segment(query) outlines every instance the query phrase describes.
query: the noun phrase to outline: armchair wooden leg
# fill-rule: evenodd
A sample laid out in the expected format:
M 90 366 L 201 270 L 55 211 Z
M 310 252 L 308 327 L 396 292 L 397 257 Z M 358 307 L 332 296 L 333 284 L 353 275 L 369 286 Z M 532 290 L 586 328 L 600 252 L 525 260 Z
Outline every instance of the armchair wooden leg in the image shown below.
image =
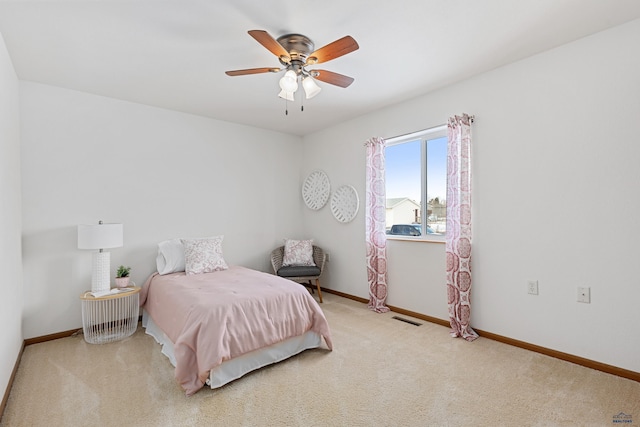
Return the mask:
M 318 293 L 319 298 L 319 302 L 321 303 L 323 302 L 319 279 L 316 279 L 316 286 Z

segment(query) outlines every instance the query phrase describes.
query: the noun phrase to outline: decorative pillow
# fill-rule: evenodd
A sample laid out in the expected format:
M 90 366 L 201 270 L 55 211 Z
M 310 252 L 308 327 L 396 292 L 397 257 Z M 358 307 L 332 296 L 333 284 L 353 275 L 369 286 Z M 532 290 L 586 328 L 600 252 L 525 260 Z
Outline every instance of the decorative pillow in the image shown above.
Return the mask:
M 299 240 L 285 239 L 283 263 L 283 266 L 315 266 L 313 258 L 313 240 Z
M 172 273 L 185 271 L 185 259 L 184 250 L 181 239 L 174 239 L 168 240 L 158 243 L 158 254 L 156 259 L 157 269 L 158 273 L 162 275 Z
M 223 257 L 221 244 L 224 236 L 214 236 L 216 237 L 197 239 L 181 239 L 184 248 L 185 260 L 185 270 L 187 275 L 206 273 L 229 269 Z

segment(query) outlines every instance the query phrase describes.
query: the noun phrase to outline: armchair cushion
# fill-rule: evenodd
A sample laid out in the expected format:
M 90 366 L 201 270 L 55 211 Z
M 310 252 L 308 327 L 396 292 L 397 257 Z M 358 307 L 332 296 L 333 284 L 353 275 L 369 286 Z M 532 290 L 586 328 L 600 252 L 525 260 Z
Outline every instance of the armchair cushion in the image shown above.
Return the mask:
M 316 276 L 320 276 L 321 272 L 320 268 L 316 266 L 286 266 L 281 268 L 277 270 L 277 275 L 283 277 L 297 277 Z

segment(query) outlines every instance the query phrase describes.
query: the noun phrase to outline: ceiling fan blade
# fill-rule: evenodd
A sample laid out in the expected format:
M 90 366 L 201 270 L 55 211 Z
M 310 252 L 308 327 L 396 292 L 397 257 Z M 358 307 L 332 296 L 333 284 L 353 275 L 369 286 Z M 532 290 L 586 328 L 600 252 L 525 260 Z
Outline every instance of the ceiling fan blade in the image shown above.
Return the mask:
M 278 68 L 265 67 L 261 68 L 257 68 L 238 70 L 227 71 L 224 73 L 230 76 L 235 76 L 255 74 L 271 72 L 278 72 L 282 70 Z
M 329 71 L 323 70 L 314 70 L 310 73 L 315 79 L 334 85 L 344 88 L 348 87 L 354 80 L 354 78 L 350 77 L 337 73 Z
M 311 53 L 307 59 L 306 64 L 313 64 L 326 62 L 347 54 L 356 50 L 360 47 L 355 40 L 350 36 L 346 36 L 329 44 Z
M 263 30 L 251 30 L 247 32 L 252 36 L 252 37 L 280 59 L 285 63 L 289 63 L 291 60 L 289 53 L 284 47 L 273 38 L 270 34 Z

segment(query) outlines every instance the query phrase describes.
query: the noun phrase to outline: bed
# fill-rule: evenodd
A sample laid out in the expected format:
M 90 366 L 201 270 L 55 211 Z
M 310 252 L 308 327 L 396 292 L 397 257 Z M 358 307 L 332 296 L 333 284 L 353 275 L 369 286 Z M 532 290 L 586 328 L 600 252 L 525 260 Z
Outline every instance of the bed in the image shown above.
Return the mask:
M 143 309 L 143 327 L 162 345 L 162 351 L 175 367 L 175 377 L 188 396 L 194 394 L 206 384 L 213 388 L 220 387 L 256 369 L 286 359 L 307 349 L 321 347 L 323 338 L 328 350 L 333 349 L 328 322 L 317 302 L 304 287 L 287 279 L 239 266 L 231 266 L 223 270 L 191 275 L 181 272 L 160 275 L 154 272 L 142 286 L 140 303 Z

